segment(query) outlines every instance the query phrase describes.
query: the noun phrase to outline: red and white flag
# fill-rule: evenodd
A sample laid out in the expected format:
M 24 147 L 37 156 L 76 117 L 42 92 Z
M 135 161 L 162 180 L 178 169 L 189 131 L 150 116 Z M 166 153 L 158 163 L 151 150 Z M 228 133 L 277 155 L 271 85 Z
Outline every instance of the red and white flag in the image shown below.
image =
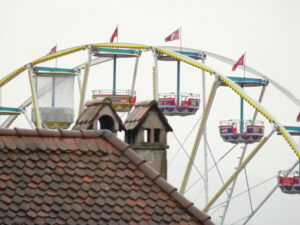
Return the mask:
M 298 123 L 300 120 L 300 113 L 299 113 L 296 120 Z
M 240 65 L 244 65 L 244 58 L 245 54 L 244 53 L 234 65 L 233 64 L 232 71 L 235 71 L 237 67 L 238 66 Z
M 178 29 L 171 34 L 165 38 L 165 42 L 173 41 L 174 40 L 178 40 L 180 38 L 179 29 Z
M 118 25 L 115 29 L 115 30 L 112 35 L 110 39 L 110 43 L 113 43 L 114 42 L 114 38 L 117 37 L 118 37 Z
M 56 50 L 57 46 L 57 45 L 56 45 L 50 50 L 49 55 L 51 54 L 56 53 L 57 48 Z

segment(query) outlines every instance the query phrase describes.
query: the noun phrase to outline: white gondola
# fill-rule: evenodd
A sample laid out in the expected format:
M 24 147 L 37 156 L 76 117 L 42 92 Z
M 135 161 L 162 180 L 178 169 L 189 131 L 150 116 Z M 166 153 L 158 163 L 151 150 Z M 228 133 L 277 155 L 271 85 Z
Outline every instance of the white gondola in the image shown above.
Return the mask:
M 34 71 L 36 82 L 36 89 L 38 104 L 38 108 L 42 123 L 48 128 L 53 129 L 60 129 L 58 128 L 67 129 L 74 121 L 74 78 L 76 75 L 76 71 L 72 69 L 57 68 L 43 67 L 35 67 L 33 71 Z M 32 122 L 36 124 L 36 118 L 34 108 L 31 115 Z

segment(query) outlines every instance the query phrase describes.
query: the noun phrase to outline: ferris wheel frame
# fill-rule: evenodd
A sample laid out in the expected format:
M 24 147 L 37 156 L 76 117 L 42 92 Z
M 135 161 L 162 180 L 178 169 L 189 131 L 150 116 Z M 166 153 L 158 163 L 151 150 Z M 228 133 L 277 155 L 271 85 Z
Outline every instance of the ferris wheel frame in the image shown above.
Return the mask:
M 28 63 L 20 67 L 0 80 L 0 88 L 4 86 L 15 78 L 27 69 L 31 91 L 31 97 L 18 107 L 24 109 L 32 104 L 37 123 L 37 128 L 42 127 L 42 122 L 39 116 L 39 108 L 37 102 L 37 95 L 33 87 L 33 67 L 41 63 L 81 51 L 87 51 L 88 56 L 87 61 L 73 68 L 74 70 L 79 71 L 83 70 L 83 74 L 82 81 L 77 75 L 80 92 L 80 96 L 78 114 L 84 109 L 84 104 L 86 97 L 86 92 L 90 67 L 113 60 L 110 58 L 100 58 L 92 59 L 93 49 L 98 48 L 127 49 L 134 49 L 139 51 L 139 55 L 136 62 L 134 72 L 134 78 L 132 82 L 131 92 L 134 91 L 138 60 L 142 52 L 148 51 L 152 51 L 154 56 L 153 79 L 153 99 L 158 100 L 158 80 L 157 60 L 158 54 L 163 54 L 175 60 L 185 63 L 198 69 L 202 70 L 203 86 L 203 112 L 193 148 L 189 160 L 180 189 L 180 193 L 184 194 L 186 187 L 202 136 L 206 140 L 206 124 L 217 89 L 222 82 L 231 89 L 246 102 L 255 109 L 255 113 L 253 117 L 255 119 L 258 113 L 267 119 L 273 126 L 272 131 L 265 137 L 261 140 L 248 156 L 244 160 L 240 160 L 238 167 L 232 175 L 219 190 L 210 200 L 206 199 L 207 205 L 202 209 L 206 213 L 214 203 L 230 184 L 234 186 L 238 175 L 272 135 L 275 131 L 279 132 L 299 159 L 300 157 L 300 149 L 297 143 L 286 129 L 261 103 L 262 96 L 265 90 L 264 88 L 258 101 L 255 100 L 246 93 L 245 90 L 238 85 L 233 81 L 221 73 L 209 67 L 205 63 L 205 57 L 211 57 L 233 66 L 235 61 L 226 57 L 213 53 L 205 51 L 193 49 L 161 46 L 155 46 L 126 43 L 97 43 L 93 44 L 82 45 L 59 51 L 53 54 L 44 56 Z M 300 106 L 300 101 L 293 94 L 265 75 L 246 65 L 245 70 L 267 80 L 271 83 L 298 106 Z M 205 76 L 213 77 L 214 81 L 212 85 L 210 93 L 207 100 L 205 94 Z M 179 50 L 196 52 L 203 55 L 202 62 L 180 53 Z M 253 213 L 248 216 L 244 223 L 245 225 L 269 197 L 274 192 L 276 187 L 274 187 L 270 193 L 254 211 Z M 11 115 L 0 127 L 8 127 L 18 115 Z M 289 172 L 297 165 L 293 165 L 287 172 Z M 241 159 L 245 158 L 242 155 Z

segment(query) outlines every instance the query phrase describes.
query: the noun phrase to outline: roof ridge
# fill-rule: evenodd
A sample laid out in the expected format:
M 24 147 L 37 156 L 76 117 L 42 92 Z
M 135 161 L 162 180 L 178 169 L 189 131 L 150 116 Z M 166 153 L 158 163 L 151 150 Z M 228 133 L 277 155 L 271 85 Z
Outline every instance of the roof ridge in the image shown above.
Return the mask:
M 33 129 L 15 128 L 11 129 L 4 128 L 0 128 L 0 136 L 5 136 L 3 135 L 12 136 L 29 136 L 50 137 L 73 137 L 92 138 L 99 137 L 103 135 L 109 131 L 103 130 L 88 130 L 84 129 L 76 130 L 69 130 L 61 129 L 55 130 L 43 129 L 39 128 Z
M 136 105 L 133 106 L 137 107 L 142 106 L 152 106 L 154 104 L 158 105 L 157 101 L 155 100 L 144 100 L 140 101 L 134 104 Z
M 130 161 L 134 163 L 137 167 L 143 171 L 147 177 L 160 187 L 165 192 L 172 197 L 181 205 L 191 214 L 200 221 L 204 225 L 213 225 L 212 220 L 211 222 L 211 217 L 207 215 L 200 210 L 190 201 L 180 193 L 178 192 L 176 188 L 169 183 L 155 170 L 147 164 L 146 160 L 143 160 L 134 150 L 130 148 L 130 146 L 122 141 L 116 136 L 109 132 L 105 132 L 102 137 L 111 143 L 115 147 L 120 150 L 123 154 L 127 156 Z

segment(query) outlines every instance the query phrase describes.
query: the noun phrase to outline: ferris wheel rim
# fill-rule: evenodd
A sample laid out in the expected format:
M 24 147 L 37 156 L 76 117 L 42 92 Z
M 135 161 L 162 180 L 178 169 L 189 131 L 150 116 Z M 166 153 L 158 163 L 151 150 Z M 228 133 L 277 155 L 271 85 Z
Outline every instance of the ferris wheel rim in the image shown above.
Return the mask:
M 97 44 L 82 45 L 62 50 L 57 52 L 52 55 L 47 55 L 34 60 L 29 63 L 22 66 L 5 77 L 0 80 L 0 87 L 6 84 L 10 80 L 25 70 L 29 64 L 34 65 L 54 59 L 68 54 L 72 54 L 79 51 L 87 49 L 90 46 L 94 47 L 129 48 L 134 48 L 141 49 L 145 51 L 158 51 L 165 54 L 168 54 L 176 59 L 198 68 L 205 71 L 214 76 L 218 77 L 230 87 L 235 92 L 245 100 L 253 107 L 256 109 L 272 123 L 277 126 L 279 131 L 294 151 L 299 158 L 300 156 L 299 147 L 285 128 L 274 116 L 267 111 L 263 105 L 251 98 L 245 91 L 232 81 L 225 76 L 213 69 L 187 56 L 181 54 L 175 50 L 179 50 L 179 48 L 173 47 L 163 46 L 165 47 L 156 46 L 144 45 L 128 43 L 95 43 Z M 265 75 L 249 67 L 246 67 L 246 70 L 269 81 L 283 90 L 283 91 L 291 100 L 296 99 L 296 104 L 300 106 L 300 101 L 290 93 L 274 81 Z M 187 48 L 181 48 L 188 51 L 193 51 L 204 54 L 208 56 L 213 56 L 213 54 L 226 59 L 228 63 L 233 65 L 234 61 L 228 58 L 212 53 L 205 51 Z
M 146 51 L 150 50 L 157 51 L 162 53 L 167 54 L 176 59 L 184 62 L 209 73 L 218 77 L 230 87 L 239 95 L 244 99 L 252 106 L 256 109 L 272 123 L 273 122 L 279 129 L 279 131 L 295 153 L 300 159 L 300 152 L 297 145 L 285 128 L 281 125 L 277 119 L 272 115 L 260 104 L 251 98 L 237 85 L 225 76 L 213 69 L 189 57 L 174 51 L 168 50 L 169 47 L 167 46 L 163 48 L 147 45 L 130 43 L 95 43 L 91 44 L 81 45 L 61 50 L 53 54 L 44 56 L 32 61 L 29 63 L 22 66 L 18 69 L 9 74 L 0 80 L 0 88 L 4 85 L 26 69 L 28 65 L 32 66 L 44 62 L 69 54 L 72 54 L 78 51 L 84 50 L 88 48 L 97 47 L 127 48 L 142 49 Z M 228 62 L 232 62 L 234 60 L 215 54 L 214 55 L 218 57 L 221 57 Z M 250 69 L 254 71 L 251 67 L 247 67 L 248 71 Z M 206 52 L 206 54 L 212 55 L 213 53 Z M 201 50 L 193 50 L 195 51 L 201 52 Z M 261 76 L 263 76 L 262 74 L 256 71 Z M 187 49 L 192 50 L 194 49 L 185 48 Z

